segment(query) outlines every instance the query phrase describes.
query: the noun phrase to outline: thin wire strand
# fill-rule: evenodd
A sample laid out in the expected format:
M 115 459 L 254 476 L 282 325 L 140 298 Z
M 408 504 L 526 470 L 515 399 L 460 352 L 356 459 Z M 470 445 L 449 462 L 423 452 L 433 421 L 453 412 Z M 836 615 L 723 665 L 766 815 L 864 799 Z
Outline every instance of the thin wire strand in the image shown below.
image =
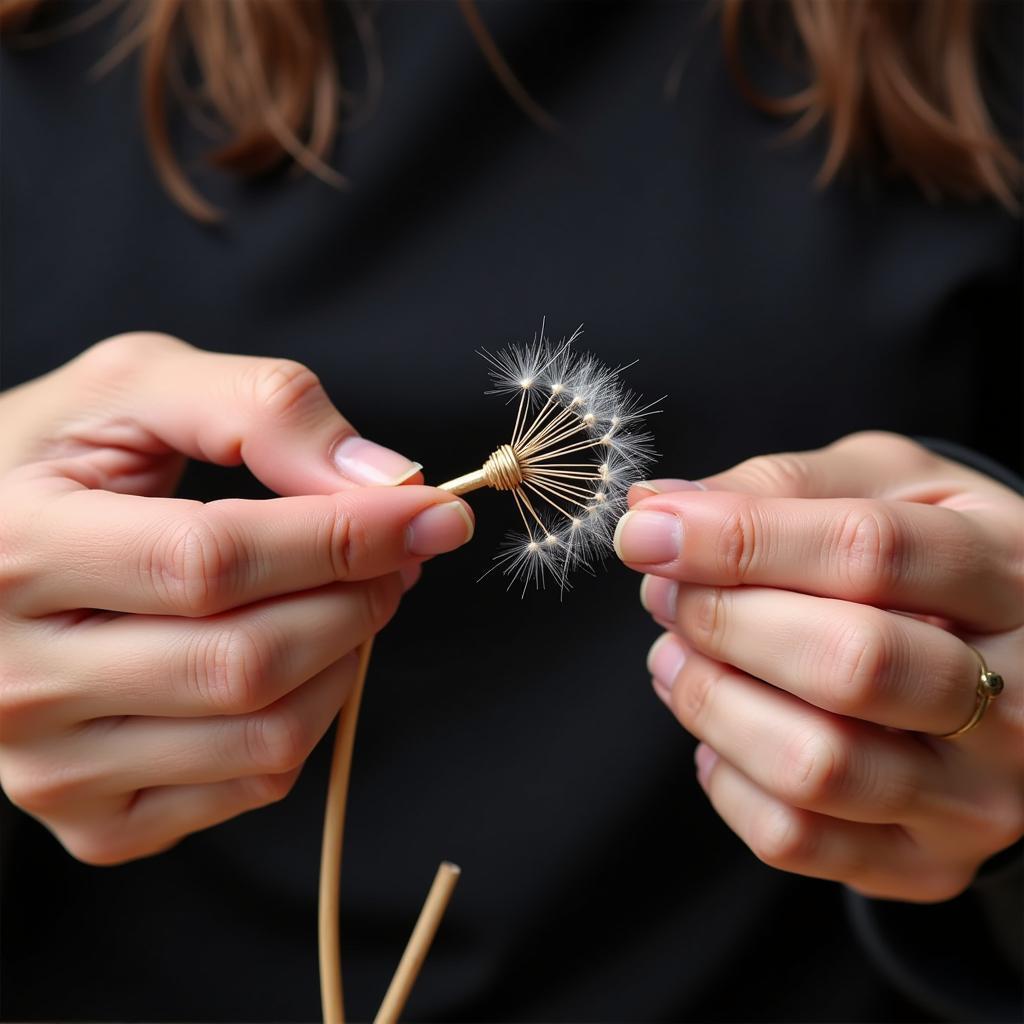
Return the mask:
M 530 525 L 526 518 L 523 505 L 521 499 L 523 497 L 521 487 L 517 486 L 512 492 L 518 510 L 523 522 L 525 528 L 532 541 L 532 530 Z
M 534 447 L 540 437 L 534 437 L 534 433 L 552 409 L 557 407 L 554 394 L 550 394 L 540 413 L 520 440 L 520 448 Z M 546 426 L 540 436 L 569 413 L 571 409 L 565 408 Z
M 561 430 L 556 434 L 546 438 L 539 444 L 535 443 L 531 444 L 529 452 L 523 452 L 529 457 L 530 452 L 548 447 L 552 445 L 558 444 L 578 433 L 586 431 L 590 428 L 580 418 L 575 425 Z
M 565 429 L 569 429 L 574 432 L 585 427 L 575 409 L 567 407 L 545 426 L 541 433 L 535 436 L 526 443 L 520 445 L 523 454 L 527 455 L 531 452 L 545 447 L 552 443 L 556 433 Z M 566 428 L 562 421 L 573 414 L 577 416 L 576 424 L 572 428 Z
M 514 449 L 517 444 L 517 437 L 522 419 L 522 416 L 527 395 L 527 389 L 523 389 L 521 394 L 511 441 L 510 446 Z
M 567 494 L 571 494 L 589 499 L 592 499 L 596 490 L 589 490 L 582 488 L 577 485 L 560 482 L 558 478 L 549 476 L 543 477 L 538 476 L 531 477 L 525 482 L 531 482 L 541 487 L 548 487 L 552 489 L 559 488 Z
M 570 496 L 562 494 L 555 489 L 539 485 L 527 484 L 526 486 L 533 490 L 537 495 L 555 508 L 567 518 L 571 520 L 578 518 L 572 514 L 546 496 L 544 492 L 546 492 L 567 501 L 572 504 L 584 509 L 588 507 L 587 502 L 582 502 Z
M 533 505 L 525 491 L 520 490 L 520 496 L 526 507 L 529 511 L 540 528 L 545 537 L 550 533 L 546 525 L 541 519 L 534 508 Z
M 531 457 L 531 463 L 535 464 L 544 462 L 548 462 L 561 455 L 593 447 L 608 443 L 602 438 L 587 442 L 583 442 L 552 452 L 545 452 L 541 457 Z

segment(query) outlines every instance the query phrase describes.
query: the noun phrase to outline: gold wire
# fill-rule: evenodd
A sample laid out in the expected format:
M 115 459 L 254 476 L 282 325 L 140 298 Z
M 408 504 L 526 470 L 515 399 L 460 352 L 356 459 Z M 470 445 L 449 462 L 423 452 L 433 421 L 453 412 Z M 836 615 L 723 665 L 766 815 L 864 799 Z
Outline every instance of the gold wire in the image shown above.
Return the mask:
M 549 445 L 552 434 L 563 427 L 562 421 L 575 412 L 574 408 L 566 407 L 544 426 L 543 430 L 534 435 L 533 430 L 537 425 L 539 418 L 520 442 L 519 448 L 525 455 Z
M 546 467 L 552 469 L 575 468 L 595 468 L 596 464 L 593 462 L 589 462 L 585 463 L 559 463 L 554 466 Z M 542 460 L 536 459 L 526 460 L 530 466 L 540 462 Z
M 559 474 L 529 472 L 523 475 L 524 481 L 540 482 L 563 487 L 568 490 L 583 494 L 592 494 L 594 490 L 599 484 L 599 477 L 587 478 L 595 485 L 588 488 L 579 483 L 565 480 Z
M 564 424 L 557 424 L 553 419 L 549 425 L 552 429 L 549 433 L 546 429 L 542 434 L 532 439 L 527 446 L 519 448 L 525 456 L 527 456 L 556 444 L 588 428 L 577 418 L 576 425 L 568 426 Z
M 544 406 L 525 432 L 522 437 L 519 438 L 518 443 L 520 445 L 524 444 L 536 430 L 545 417 L 554 400 L 554 394 L 549 394 Z
M 547 481 L 532 482 L 534 487 L 540 489 L 564 499 L 582 507 L 586 507 L 586 502 L 594 500 L 595 492 L 574 491 L 560 485 L 553 484 Z M 582 502 L 577 499 L 584 498 Z
M 515 449 L 517 442 L 517 437 L 520 427 L 520 423 L 522 416 L 525 401 L 527 394 L 527 389 L 524 388 L 521 393 L 520 400 L 517 412 L 515 424 L 513 429 L 512 438 L 510 445 Z
M 517 487 L 512 492 L 513 497 L 527 533 L 531 540 L 533 539 L 532 529 L 526 518 L 521 499 L 522 491 L 521 487 Z
M 548 462 L 560 455 L 597 446 L 605 443 L 603 439 L 599 439 L 589 442 L 580 442 L 562 449 L 551 452 L 545 452 L 540 456 L 531 456 L 531 463 L 537 463 Z
M 529 466 L 525 467 L 526 471 L 523 476 L 527 477 L 547 476 L 560 479 L 599 480 L 604 478 L 600 473 L 589 474 L 569 472 L 560 472 L 561 468 L 557 463 L 555 465 L 547 469 L 536 470 Z
M 558 511 L 564 516 L 571 520 L 577 518 L 564 509 L 564 508 L 548 497 L 539 489 L 532 484 L 528 482 L 524 485 L 536 493 L 539 497 Z M 586 507 L 583 503 L 577 502 L 572 499 L 565 499 L 582 507 Z
M 527 508 L 533 517 L 543 534 L 547 536 L 549 532 L 546 526 L 538 515 L 525 491 L 520 490 L 521 497 Z

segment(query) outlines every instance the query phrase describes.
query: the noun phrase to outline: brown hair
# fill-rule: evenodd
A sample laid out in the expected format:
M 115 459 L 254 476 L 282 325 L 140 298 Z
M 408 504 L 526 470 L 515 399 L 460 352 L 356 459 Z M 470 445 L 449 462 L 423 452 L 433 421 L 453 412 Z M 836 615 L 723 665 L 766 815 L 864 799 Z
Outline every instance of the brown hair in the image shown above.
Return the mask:
M 749 0 L 721 0 L 722 30 L 726 56 L 739 87 L 748 100 L 766 112 L 781 116 L 798 116 L 793 131 L 797 136 L 827 123 L 828 144 L 818 181 L 827 184 L 851 158 L 867 154 L 913 180 L 930 198 L 945 195 L 968 199 L 992 196 L 1009 209 L 1017 210 L 1021 166 L 993 125 L 982 90 L 978 61 L 979 12 L 975 0 L 787 0 L 811 82 L 804 89 L 785 97 L 769 97 L 751 85 L 742 60 L 741 22 Z
M 915 181 L 929 197 L 992 198 L 1016 210 L 1021 165 L 994 128 L 982 91 L 978 63 L 978 18 L 973 0 L 788 0 L 787 8 L 810 84 L 790 96 L 770 97 L 755 87 L 747 76 L 742 50 L 744 19 L 751 0 L 719 0 L 726 57 L 741 91 L 752 103 L 771 114 L 797 118 L 793 129 L 798 134 L 826 124 L 829 143 L 818 181 L 825 185 L 851 159 L 868 154 Z M 204 108 L 230 137 L 208 155 L 214 165 L 246 175 L 259 174 L 288 160 L 336 185 L 345 180 L 326 162 L 346 95 L 340 84 L 330 39 L 325 0 L 141 0 L 126 9 L 132 18 L 114 59 L 136 44 L 142 48 L 142 91 L 146 133 L 158 175 L 167 191 L 193 217 L 210 222 L 220 215 L 191 185 L 173 150 L 168 124 L 169 90 L 193 109 Z M 504 60 L 471 0 L 459 0 L 460 8 L 487 61 L 514 100 L 543 128 L 555 123 L 536 105 Z M 0 0 L 0 30 L 21 30 L 44 0 Z M 186 51 L 193 56 L 202 88 L 200 93 L 186 89 L 180 60 Z M 366 47 L 372 43 L 370 22 L 354 7 L 353 19 Z M 98 0 L 99 16 L 122 0 Z

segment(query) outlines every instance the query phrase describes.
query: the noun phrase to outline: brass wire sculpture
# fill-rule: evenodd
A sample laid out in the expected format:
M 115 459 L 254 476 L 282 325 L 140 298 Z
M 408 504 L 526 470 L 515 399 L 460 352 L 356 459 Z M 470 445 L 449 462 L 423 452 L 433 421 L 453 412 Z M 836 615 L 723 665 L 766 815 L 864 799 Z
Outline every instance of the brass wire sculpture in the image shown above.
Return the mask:
M 440 485 L 440 489 L 461 495 L 485 486 L 512 494 L 525 532 L 510 535 L 491 570 L 500 568 L 510 579 L 509 587 L 522 580 L 524 593 L 530 582 L 540 587 L 552 575 L 564 591 L 572 570 L 591 570 L 610 551 L 616 523 L 625 509 L 629 486 L 640 479 L 656 455 L 651 434 L 642 427 L 644 419 L 658 410 L 621 384 L 620 376 L 625 367 L 609 367 L 590 355 L 576 352 L 573 347 L 583 328 L 554 346 L 543 337 L 543 325 L 540 336 L 528 345 L 514 345 L 496 354 L 483 351 L 494 385 L 487 393 L 509 395 L 519 403 L 510 441 L 497 447 L 481 468 Z
M 652 435 L 643 428 L 643 419 L 659 410 L 623 385 L 619 377 L 626 367 L 610 367 L 572 348 L 583 328 L 554 346 L 544 336 L 544 325 L 531 343 L 511 346 L 495 354 L 482 350 L 494 385 L 485 393 L 511 396 L 518 404 L 510 441 L 497 447 L 479 469 L 441 484 L 439 488 L 460 496 L 484 487 L 511 493 L 525 531 L 510 534 L 487 574 L 499 568 L 509 579 L 509 588 L 521 582 L 523 596 L 531 583 L 540 588 L 552 576 L 564 593 L 571 570 L 592 571 L 611 549 L 615 526 L 625 509 L 628 490 L 655 458 Z M 329 778 L 320 870 L 319 931 L 321 997 L 325 1024 L 344 1024 L 338 915 L 342 840 L 356 724 L 373 640 L 361 645 L 356 684 L 339 716 Z M 395 975 L 374 1022 L 392 1024 L 398 1020 L 456 884 L 461 869 L 447 862 L 441 865 Z

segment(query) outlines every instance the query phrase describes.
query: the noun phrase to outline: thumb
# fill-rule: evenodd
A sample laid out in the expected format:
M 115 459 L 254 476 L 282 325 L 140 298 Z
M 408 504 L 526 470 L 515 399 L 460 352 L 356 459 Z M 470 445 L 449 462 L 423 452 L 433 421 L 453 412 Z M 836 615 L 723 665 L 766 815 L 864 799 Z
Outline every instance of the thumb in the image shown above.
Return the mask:
M 292 360 L 208 353 L 164 334 L 125 334 L 102 342 L 79 357 L 79 371 L 102 380 L 107 396 L 113 393 L 118 413 L 141 427 L 157 441 L 188 456 L 221 465 L 245 464 L 263 484 L 282 495 L 331 493 L 356 485 L 397 485 L 408 481 L 421 483 L 420 464 L 362 437 L 333 405 L 312 369 Z

